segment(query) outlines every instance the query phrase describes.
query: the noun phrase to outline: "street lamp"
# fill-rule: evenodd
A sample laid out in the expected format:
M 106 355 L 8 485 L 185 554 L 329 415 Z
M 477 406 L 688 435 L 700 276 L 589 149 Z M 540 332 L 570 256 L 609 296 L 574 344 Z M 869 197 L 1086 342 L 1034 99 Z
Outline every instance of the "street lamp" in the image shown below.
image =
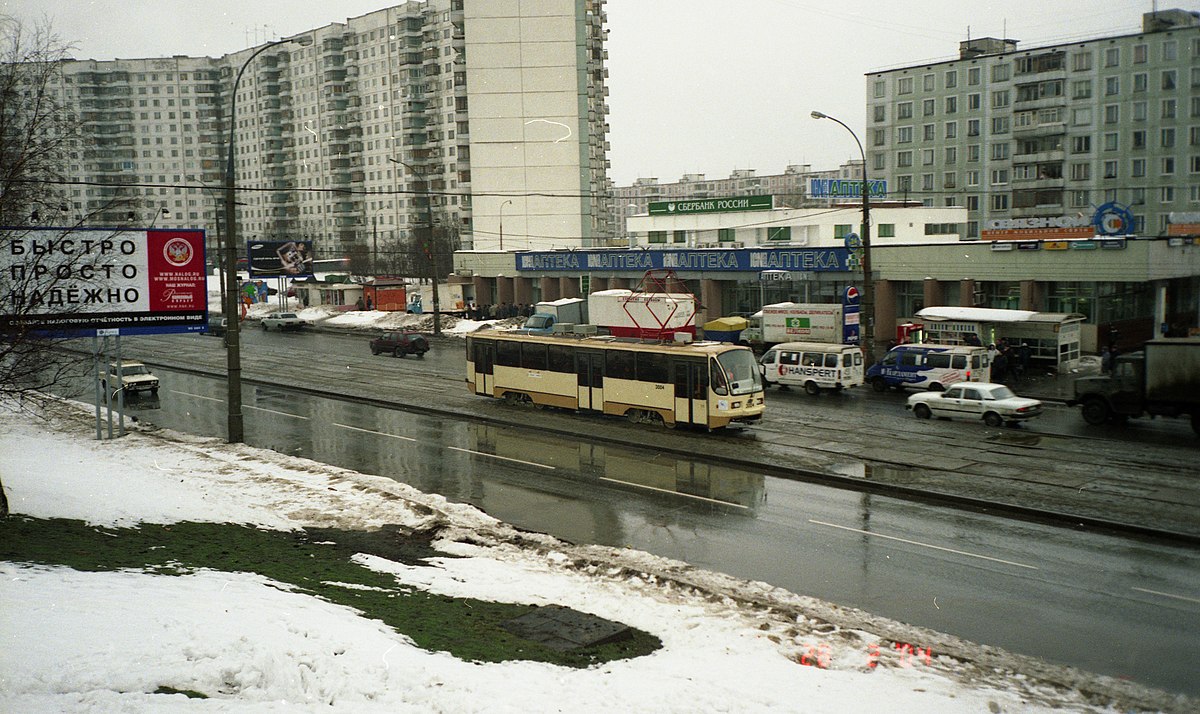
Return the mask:
M 244 71 L 256 57 L 272 47 L 295 42 L 303 46 L 312 44 L 313 38 L 308 35 L 276 41 L 266 44 L 248 57 L 239 69 L 231 90 L 228 120 L 229 125 L 225 179 L 225 276 L 226 282 L 224 311 L 228 322 L 225 340 L 227 351 L 227 441 L 232 444 L 244 441 L 241 387 L 240 336 L 237 301 L 238 293 L 236 236 L 237 228 L 235 207 L 236 203 L 236 189 L 234 177 L 234 158 L 237 90 Z
M 503 212 L 504 206 L 512 204 L 513 200 L 506 200 L 500 205 L 499 214 L 499 249 L 503 252 Z
M 434 242 L 434 226 L 432 210 L 432 199 L 428 179 L 424 179 L 424 191 L 426 202 L 426 216 L 429 233 L 427 254 L 431 261 L 432 295 L 434 314 L 433 334 L 438 337 L 442 336 L 440 321 L 440 310 L 439 283 L 437 275 L 437 252 Z M 403 166 L 416 177 L 419 173 L 411 166 L 404 162 L 389 156 L 388 160 Z
M 862 253 L 863 285 L 860 316 L 860 329 L 865 362 L 869 365 L 874 364 L 874 332 L 873 328 L 874 314 L 874 293 L 871 269 L 871 246 L 870 237 L 871 231 L 869 207 L 869 185 L 866 155 L 861 142 L 853 130 L 842 121 L 818 111 L 811 111 L 811 117 L 815 119 L 828 119 L 837 123 L 847 130 L 855 140 L 862 158 Z

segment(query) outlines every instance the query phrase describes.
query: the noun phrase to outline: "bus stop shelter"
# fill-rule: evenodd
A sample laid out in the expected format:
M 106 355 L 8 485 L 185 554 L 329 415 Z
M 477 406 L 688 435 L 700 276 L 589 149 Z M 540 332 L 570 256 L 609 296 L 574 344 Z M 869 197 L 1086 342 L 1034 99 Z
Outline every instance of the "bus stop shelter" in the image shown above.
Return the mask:
M 980 344 L 986 346 L 1005 340 L 1011 345 L 1029 345 L 1031 359 L 1053 363 L 1059 371 L 1065 371 L 1077 365 L 1080 357 L 1081 326 L 1086 316 L 1076 313 L 1049 313 L 1007 309 L 943 306 L 922 308 L 915 316 L 924 324 L 924 342 L 940 344 Z

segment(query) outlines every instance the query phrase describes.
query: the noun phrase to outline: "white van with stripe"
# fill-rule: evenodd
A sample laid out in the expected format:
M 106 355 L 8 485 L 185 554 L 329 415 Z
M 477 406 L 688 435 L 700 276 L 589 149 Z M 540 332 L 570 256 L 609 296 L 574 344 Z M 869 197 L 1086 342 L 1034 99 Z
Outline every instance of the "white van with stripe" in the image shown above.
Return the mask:
M 783 390 L 791 386 L 802 386 L 809 395 L 817 395 L 823 390 L 829 389 L 838 390 L 864 384 L 864 361 L 862 351 L 855 345 L 817 343 L 789 342 L 775 345 L 765 352 L 760 361 L 760 369 L 767 385 L 776 384 Z

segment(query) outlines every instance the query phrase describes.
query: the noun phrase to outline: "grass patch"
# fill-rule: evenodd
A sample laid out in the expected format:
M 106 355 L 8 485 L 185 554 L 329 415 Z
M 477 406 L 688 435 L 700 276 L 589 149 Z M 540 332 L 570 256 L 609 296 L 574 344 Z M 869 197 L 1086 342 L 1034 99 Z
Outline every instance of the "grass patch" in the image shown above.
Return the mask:
M 648 633 L 631 628 L 628 639 L 562 653 L 504 630 L 501 623 L 537 609 L 533 607 L 438 595 L 397 583 L 392 577 L 355 564 L 349 559 L 356 553 L 367 553 L 410 564 L 421 564 L 422 559 L 435 555 L 447 557 L 431 548 L 433 533 L 409 533 L 393 526 L 370 532 L 323 529 L 289 532 L 262 530 L 243 525 L 183 522 L 164 526 L 147 524 L 133 528 L 98 528 L 77 520 L 12 517 L 0 520 L 0 560 L 70 567 L 83 572 L 139 569 L 159 574 L 182 575 L 200 569 L 256 573 L 332 603 L 350 607 L 412 638 L 423 649 L 448 652 L 467 661 L 533 660 L 577 668 L 644 655 L 659 649 L 661 641 Z M 372 589 L 351 589 L 326 583 L 358 584 Z

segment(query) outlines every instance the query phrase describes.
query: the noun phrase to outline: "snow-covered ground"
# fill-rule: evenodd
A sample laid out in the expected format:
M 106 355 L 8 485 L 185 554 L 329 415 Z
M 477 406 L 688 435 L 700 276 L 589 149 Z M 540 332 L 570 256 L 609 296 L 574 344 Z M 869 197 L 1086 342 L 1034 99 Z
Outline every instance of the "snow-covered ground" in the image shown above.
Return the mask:
M 392 481 L 268 451 L 136 425 L 125 439 L 95 441 L 90 411 L 77 404 L 50 403 L 46 422 L 0 409 L 0 474 L 14 514 L 75 519 L 110 527 L 189 521 L 250 524 L 263 529 L 314 527 L 369 530 L 388 523 L 415 528 L 443 527 L 437 550 L 457 557 L 431 558 L 416 566 L 363 555 L 360 562 L 408 587 L 448 596 L 540 605 L 562 605 L 640 628 L 662 639 L 662 648 L 648 656 L 577 669 L 533 662 L 478 663 L 419 648 L 401 632 L 351 610 L 254 575 L 204 570 L 179 576 L 133 570 L 92 572 L 0 561 L 0 710 L 7 712 L 185 712 L 844 712 L 873 710 L 935 712 L 1125 711 L 1152 706 L 1176 709 L 1175 702 L 1125 683 L 1050 666 L 755 583 L 745 582 L 631 550 L 566 544 L 548 536 L 519 532 L 475 509 Z M 153 692 L 163 686 L 206 693 L 208 700 Z

